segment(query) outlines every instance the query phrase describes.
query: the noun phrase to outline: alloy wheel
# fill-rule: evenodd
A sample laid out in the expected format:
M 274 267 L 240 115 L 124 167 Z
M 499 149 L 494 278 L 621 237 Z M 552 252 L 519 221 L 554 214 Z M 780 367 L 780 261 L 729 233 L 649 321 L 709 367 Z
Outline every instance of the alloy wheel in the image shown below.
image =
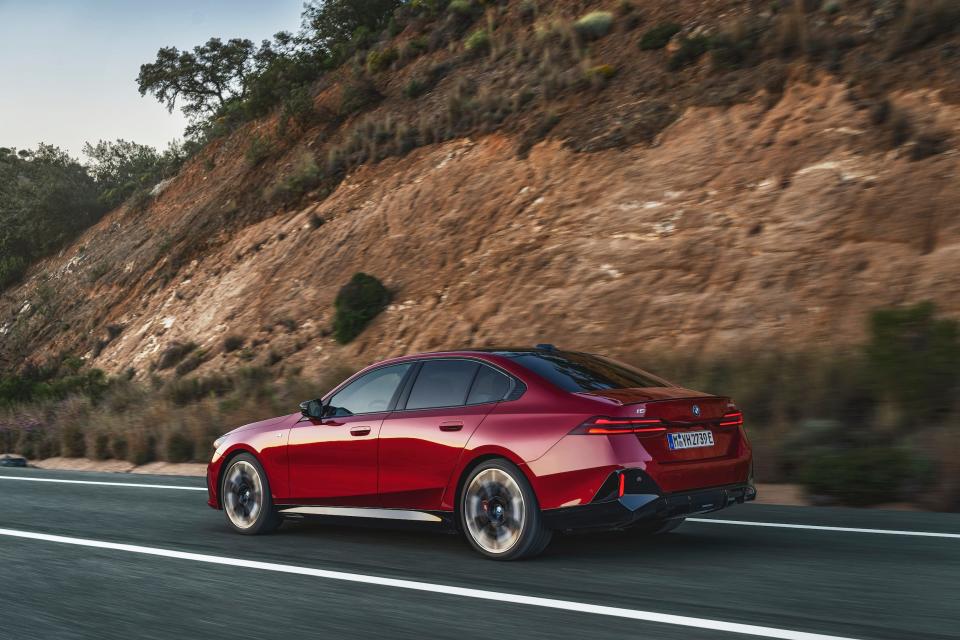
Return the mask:
M 517 542 L 523 533 L 525 524 L 525 515 L 523 494 L 517 482 L 506 472 L 497 468 L 488 468 L 474 476 L 467 488 L 464 497 L 464 520 L 469 533 L 478 546 L 492 554 L 501 554 L 510 550 Z

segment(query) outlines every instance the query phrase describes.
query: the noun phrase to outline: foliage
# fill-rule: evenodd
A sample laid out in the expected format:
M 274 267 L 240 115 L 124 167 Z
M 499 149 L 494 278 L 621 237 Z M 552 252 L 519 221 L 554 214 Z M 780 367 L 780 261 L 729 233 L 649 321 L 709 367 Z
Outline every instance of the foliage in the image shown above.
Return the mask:
M 172 142 L 164 153 L 158 153 L 156 148 L 121 139 L 112 142 L 101 140 L 95 145 L 85 144 L 84 153 L 89 159 L 87 170 L 95 181 L 100 192 L 99 199 L 105 208 L 111 209 L 121 204 L 136 192 L 147 192 L 160 181 L 175 174 L 186 158 L 186 153 L 181 145 Z
M 339 343 L 344 344 L 348 343 L 358 336 L 372 319 L 385 309 L 391 298 L 391 294 L 378 279 L 365 273 L 360 272 L 354 274 L 350 281 L 341 288 L 335 299 L 335 314 L 332 334 Z
M 384 98 L 383 96 L 370 81 L 364 78 L 356 78 L 343 85 L 339 108 L 339 115 L 346 116 L 365 109 L 375 104 Z
M 592 40 L 601 38 L 609 33 L 614 21 L 614 17 L 611 12 L 603 11 L 594 11 L 583 16 L 574 23 L 573 27 L 576 33 L 582 38 L 586 40 Z
M 163 370 L 171 368 L 179 364 L 184 358 L 198 347 L 197 343 L 192 342 L 173 342 L 161 352 L 156 364 L 156 369 Z
M 480 28 L 474 31 L 464 40 L 464 48 L 468 51 L 474 53 L 482 53 L 488 51 L 490 47 L 490 36 L 488 30 Z
M 40 144 L 36 150 L 19 150 L 0 148 L 0 289 L 17 281 L 31 262 L 57 249 L 81 231 L 98 220 L 106 210 L 99 197 L 100 193 L 96 183 L 81 164 L 57 147 Z
M 283 204 L 291 204 L 310 191 L 320 185 L 323 174 L 311 153 L 303 152 L 295 162 L 292 171 L 285 177 L 267 191 L 266 200 Z
M 677 71 L 698 61 L 710 48 L 710 39 L 705 36 L 696 36 L 688 38 L 682 38 L 679 49 L 671 56 L 668 62 L 668 67 L 670 70 Z
M 403 3 L 399 0 L 313 0 L 305 5 L 302 20 L 306 30 L 305 38 L 319 54 L 336 57 L 344 45 L 351 42 L 361 33 L 378 33 L 387 26 L 394 11 Z
M 253 42 L 247 39 L 234 38 L 225 42 L 220 38 L 212 37 L 205 44 L 194 47 L 192 51 L 181 51 L 175 47 L 164 47 L 159 50 L 154 62 L 141 65 L 137 81 L 141 96 L 152 93 L 171 112 L 179 101 L 185 114 L 192 117 L 209 117 L 221 113 L 231 101 L 242 100 L 246 97 L 249 81 L 255 69 L 257 51 Z
M 856 506 L 865 506 L 898 501 L 905 497 L 904 489 L 921 478 L 923 474 L 920 462 L 916 460 L 905 450 L 887 446 L 860 446 L 840 451 L 831 451 L 809 458 L 801 470 L 801 481 L 809 493 L 820 496 L 830 496 L 845 504 Z
M 643 50 L 655 50 L 664 48 L 675 35 L 681 31 L 682 27 L 676 23 L 669 22 L 659 24 L 646 31 L 642 36 L 640 42 L 640 48 Z
M 51 400 L 62 399 L 72 394 L 81 394 L 94 399 L 99 398 L 108 387 L 108 382 L 104 372 L 98 369 L 85 369 L 81 360 L 66 358 L 60 362 L 38 367 L 29 367 L 18 373 L 0 375 L 0 406 Z
M 380 49 L 374 49 L 369 52 L 366 61 L 366 68 L 369 73 L 373 74 L 378 73 L 390 67 L 399 57 L 397 49 L 393 47 L 387 47 Z
M 874 384 L 878 391 L 896 401 L 904 413 L 904 420 L 910 423 L 919 423 L 951 410 L 960 389 L 960 323 L 951 319 L 939 319 L 935 317 L 935 306 L 931 303 L 921 303 L 913 306 L 877 310 L 872 316 L 870 323 L 871 340 L 865 349 Z
M 272 151 L 272 146 L 269 140 L 257 135 L 252 135 L 245 156 L 249 166 L 254 167 L 260 164 L 268 158 Z

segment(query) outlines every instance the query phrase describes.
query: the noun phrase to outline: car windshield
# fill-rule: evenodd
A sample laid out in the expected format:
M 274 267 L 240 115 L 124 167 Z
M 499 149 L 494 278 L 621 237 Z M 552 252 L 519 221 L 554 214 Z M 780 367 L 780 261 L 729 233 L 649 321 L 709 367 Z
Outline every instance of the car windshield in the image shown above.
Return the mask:
M 674 385 L 651 374 L 622 363 L 598 356 L 575 352 L 548 352 L 544 351 L 509 354 L 514 361 L 568 392 L 586 392 L 613 389 L 655 387 L 670 387 Z

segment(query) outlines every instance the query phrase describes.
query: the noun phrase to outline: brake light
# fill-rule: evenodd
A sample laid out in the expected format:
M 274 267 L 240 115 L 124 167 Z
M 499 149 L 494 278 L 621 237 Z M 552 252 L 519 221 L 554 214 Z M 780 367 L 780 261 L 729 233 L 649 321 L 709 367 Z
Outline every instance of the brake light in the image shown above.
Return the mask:
M 623 497 L 625 493 L 625 476 L 622 472 L 619 475 L 619 480 L 618 497 Z
M 666 432 L 666 428 L 660 419 L 643 419 L 623 418 L 595 417 L 584 422 L 571 432 L 578 434 L 601 435 L 636 434 L 649 434 Z
M 742 425 L 744 421 L 742 412 L 741 411 L 725 413 L 718 425 L 722 427 L 727 426 L 737 426 Z

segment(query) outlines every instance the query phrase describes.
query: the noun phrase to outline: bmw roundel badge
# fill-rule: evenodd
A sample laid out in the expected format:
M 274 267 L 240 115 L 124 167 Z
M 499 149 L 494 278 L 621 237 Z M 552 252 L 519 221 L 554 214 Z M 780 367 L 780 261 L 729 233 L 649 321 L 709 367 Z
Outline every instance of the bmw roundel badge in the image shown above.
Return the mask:
M 701 410 L 699 406 L 700 405 L 694 404 L 692 407 L 692 412 L 695 417 L 699 417 L 701 414 Z

